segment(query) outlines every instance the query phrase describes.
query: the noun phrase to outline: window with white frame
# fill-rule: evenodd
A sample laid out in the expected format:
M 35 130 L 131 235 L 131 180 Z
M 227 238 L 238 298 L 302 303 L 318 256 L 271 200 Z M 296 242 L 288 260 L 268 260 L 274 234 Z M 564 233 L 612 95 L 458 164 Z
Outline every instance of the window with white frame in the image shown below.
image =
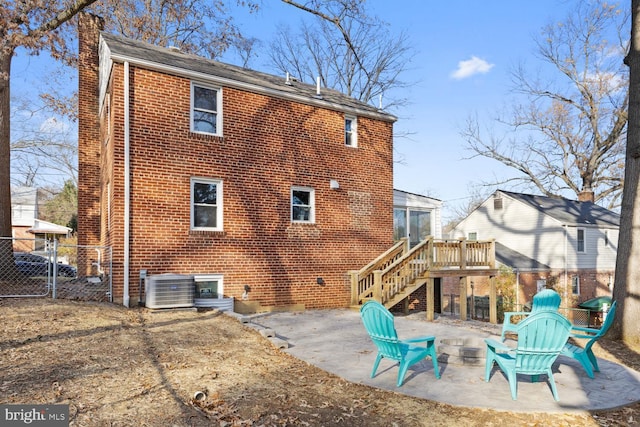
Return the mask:
M 585 251 L 585 229 L 578 228 L 577 231 L 577 244 L 576 248 L 577 252 L 582 253 L 586 252 Z
M 579 276 L 575 275 L 576 276 L 572 276 L 572 283 L 571 281 L 572 289 L 572 294 L 575 295 L 580 295 L 580 280 Z
M 222 104 L 221 99 L 221 89 L 196 84 L 192 84 L 191 89 L 191 130 L 194 132 L 215 135 L 222 135 L 222 113 L 221 108 Z
M 478 236 L 477 232 L 469 232 L 468 235 L 467 239 L 472 241 L 476 241 L 478 240 Z
M 223 298 L 223 276 L 219 274 L 198 274 L 194 276 L 196 291 L 195 298 L 202 299 L 219 299 Z
M 191 178 L 191 229 L 196 230 L 221 231 L 223 227 L 222 186 L 222 181 L 218 180 L 202 178 Z
M 306 187 L 291 187 L 291 220 L 294 222 L 302 222 L 311 223 L 315 222 L 315 198 L 314 189 Z
M 357 118 L 353 116 L 345 116 L 345 145 L 352 147 L 357 147 Z

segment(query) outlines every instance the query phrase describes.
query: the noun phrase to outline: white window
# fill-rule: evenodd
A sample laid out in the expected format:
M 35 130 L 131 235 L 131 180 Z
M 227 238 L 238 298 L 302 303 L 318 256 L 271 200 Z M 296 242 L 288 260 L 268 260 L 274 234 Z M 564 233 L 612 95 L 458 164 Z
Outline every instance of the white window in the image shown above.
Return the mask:
M 194 132 L 222 136 L 222 114 L 221 89 L 192 84 L 191 89 L 191 130 Z
M 222 181 L 202 178 L 191 178 L 191 229 L 196 230 L 222 231 L 223 227 L 222 187 Z
M 579 276 L 572 276 L 572 294 L 575 295 L 580 295 L 580 280 Z
M 223 298 L 223 276 L 219 274 L 199 274 L 194 276 L 196 291 L 195 299 L 219 299 Z
M 577 246 L 576 248 L 577 252 L 582 253 L 586 252 L 585 249 L 585 230 L 583 229 L 577 229 Z
M 469 232 L 468 235 L 468 240 L 475 241 L 479 240 L 478 239 L 477 232 Z
M 357 147 L 357 118 L 352 116 L 345 116 L 345 145 L 352 147 Z
M 291 220 L 294 222 L 298 222 L 315 223 L 315 200 L 314 189 L 306 187 L 291 187 Z

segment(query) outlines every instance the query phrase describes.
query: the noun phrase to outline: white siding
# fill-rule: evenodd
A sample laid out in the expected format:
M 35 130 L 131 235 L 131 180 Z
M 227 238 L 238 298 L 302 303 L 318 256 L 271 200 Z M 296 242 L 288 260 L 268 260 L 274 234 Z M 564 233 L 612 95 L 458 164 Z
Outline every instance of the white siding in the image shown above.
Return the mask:
M 605 229 L 594 227 L 568 227 L 568 258 L 567 267 L 570 269 L 590 269 L 594 268 L 600 270 L 615 270 L 618 234 L 617 230 L 608 229 L 609 239 L 609 243 L 605 245 Z M 577 229 L 582 228 L 585 232 L 585 251 L 581 253 L 577 252 Z
M 618 236 L 618 229 L 608 229 L 608 245 L 605 241 L 605 229 L 591 226 L 585 227 L 565 226 L 556 220 L 523 203 L 502 195 L 502 209 L 495 209 L 493 196 L 487 200 L 456 227 L 453 232 L 453 238 L 468 237 L 469 233 L 477 233 L 478 240 L 486 240 L 493 239 L 512 249 L 549 266 L 553 269 L 586 269 L 613 270 L 615 266 Z M 577 253 L 577 228 L 585 229 L 585 253 Z
M 553 268 L 564 268 L 565 253 L 564 242 L 564 230 L 559 222 L 518 201 L 503 195 L 502 200 L 502 209 L 494 209 L 494 198 L 489 198 L 485 202 L 456 227 L 456 237 L 466 237 L 469 232 L 476 232 L 479 240 L 494 239 L 508 247 Z

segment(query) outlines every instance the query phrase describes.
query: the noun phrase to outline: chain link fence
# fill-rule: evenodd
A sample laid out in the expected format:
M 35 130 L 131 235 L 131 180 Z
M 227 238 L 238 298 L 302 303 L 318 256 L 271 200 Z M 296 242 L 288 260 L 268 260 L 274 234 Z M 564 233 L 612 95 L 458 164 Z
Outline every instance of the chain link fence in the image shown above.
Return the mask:
M 558 311 L 572 322 L 572 325 L 588 327 L 600 327 L 602 323 L 603 312 L 585 309 L 577 308 L 560 307 Z M 474 296 L 472 305 L 471 297 L 467 297 L 467 315 L 469 319 L 485 321 L 489 321 L 489 296 L 478 297 Z M 442 308 L 442 313 L 454 316 L 460 316 L 460 296 L 455 294 L 443 295 Z M 520 311 L 525 312 L 530 311 L 530 306 L 526 304 L 505 304 L 502 298 L 498 298 L 497 304 L 498 318 L 498 323 L 502 323 L 505 311 Z M 514 317 L 513 320 L 517 321 L 518 317 Z
M 107 247 L 58 244 L 57 240 L 4 238 L 0 236 L 0 297 L 46 297 L 90 301 L 112 302 L 111 270 L 112 266 L 111 249 Z

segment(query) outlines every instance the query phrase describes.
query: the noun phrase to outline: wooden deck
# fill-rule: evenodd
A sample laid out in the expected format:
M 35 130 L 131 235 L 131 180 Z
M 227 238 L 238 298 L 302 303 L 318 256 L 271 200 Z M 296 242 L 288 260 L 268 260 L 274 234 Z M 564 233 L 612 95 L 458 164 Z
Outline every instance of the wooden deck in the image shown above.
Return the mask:
M 465 320 L 467 316 L 467 277 L 480 276 L 490 276 L 490 322 L 497 323 L 496 294 L 495 277 L 497 273 L 495 262 L 495 241 L 470 241 L 465 239 L 451 240 L 437 240 L 430 237 L 409 250 L 407 239 L 401 240 L 384 253 L 360 270 L 350 272 L 351 280 L 351 306 L 359 306 L 369 300 L 376 300 L 389 308 L 408 299 L 412 292 L 426 285 L 427 320 L 434 320 L 434 278 L 458 277 L 460 281 L 460 316 Z

